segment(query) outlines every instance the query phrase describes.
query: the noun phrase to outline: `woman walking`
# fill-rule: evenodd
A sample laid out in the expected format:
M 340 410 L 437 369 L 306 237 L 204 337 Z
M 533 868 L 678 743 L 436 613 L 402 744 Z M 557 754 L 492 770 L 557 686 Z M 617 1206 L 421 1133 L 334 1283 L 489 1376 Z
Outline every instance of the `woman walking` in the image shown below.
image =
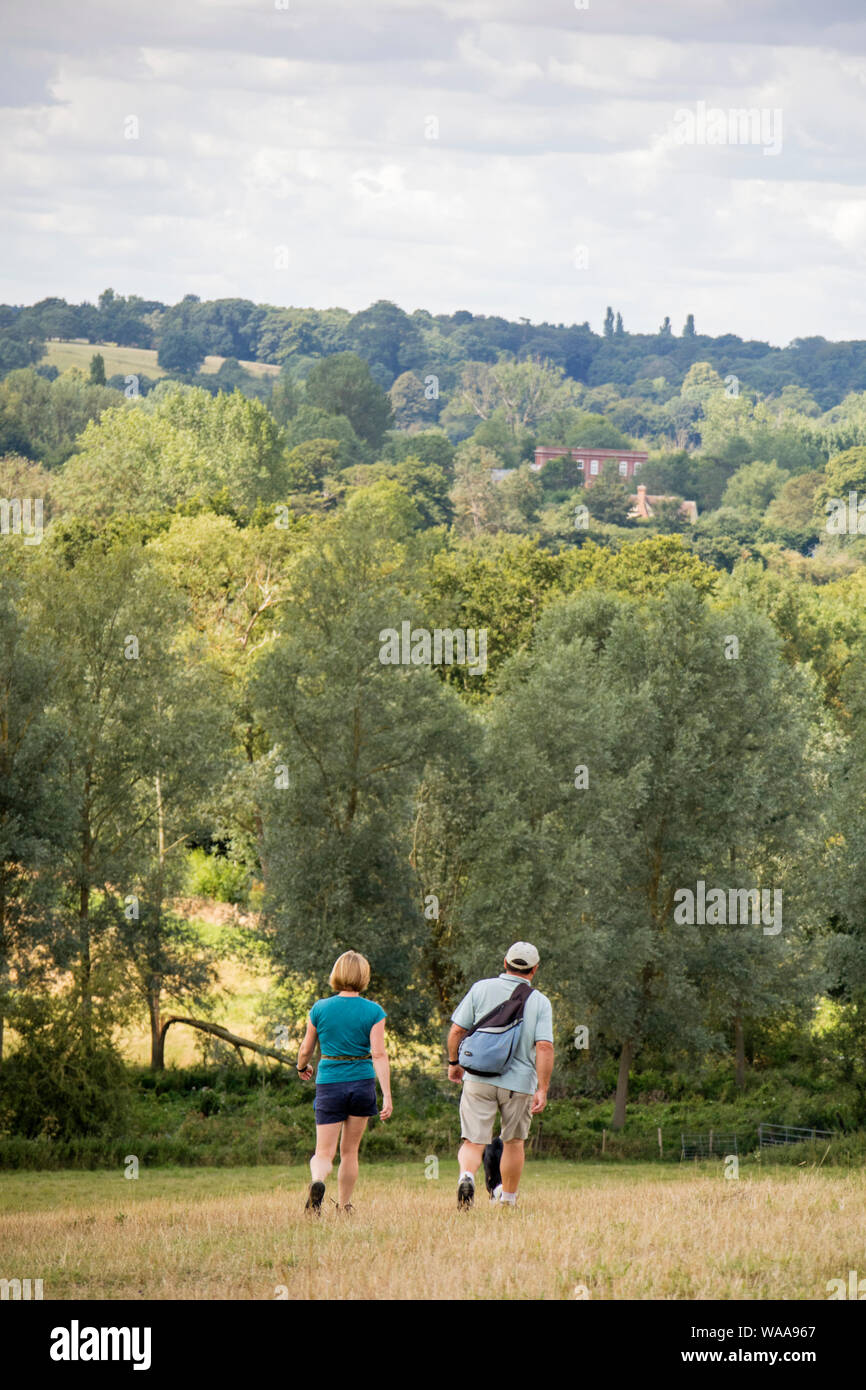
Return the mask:
M 328 979 L 335 996 L 317 1001 L 311 1008 L 306 1033 L 298 1055 L 297 1070 L 302 1080 L 312 1080 L 313 1072 L 310 1061 L 318 1041 L 322 1053 L 316 1078 L 315 1110 L 317 1133 L 316 1151 L 310 1161 L 311 1179 L 305 1210 L 319 1215 L 325 1194 L 325 1182 L 333 1166 L 338 1140 L 340 1144 L 340 1164 L 338 1172 L 338 1211 L 352 1213 L 351 1198 L 358 1174 L 359 1146 L 369 1118 L 377 1113 L 376 1077 L 382 1090 L 381 1120 L 387 1120 L 392 1112 L 389 1063 L 384 1041 L 386 1012 L 375 1002 L 360 997 L 370 982 L 370 965 L 358 952 L 346 951 L 336 962 Z

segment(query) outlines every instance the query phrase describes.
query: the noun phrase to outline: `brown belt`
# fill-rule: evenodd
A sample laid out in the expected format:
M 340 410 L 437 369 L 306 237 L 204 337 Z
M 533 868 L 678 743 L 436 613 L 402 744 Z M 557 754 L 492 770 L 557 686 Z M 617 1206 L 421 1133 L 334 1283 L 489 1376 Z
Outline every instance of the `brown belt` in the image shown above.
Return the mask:
M 371 1054 L 366 1054 L 363 1056 L 341 1055 L 333 1055 L 321 1054 L 322 1060 L 371 1060 Z

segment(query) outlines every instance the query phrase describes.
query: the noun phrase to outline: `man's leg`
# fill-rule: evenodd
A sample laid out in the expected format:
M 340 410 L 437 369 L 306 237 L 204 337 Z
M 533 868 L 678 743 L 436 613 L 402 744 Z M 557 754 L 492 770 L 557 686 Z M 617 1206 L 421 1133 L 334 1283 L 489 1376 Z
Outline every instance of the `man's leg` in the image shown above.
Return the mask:
M 469 1174 L 474 1178 L 482 1162 L 484 1145 L 472 1142 L 464 1139 L 458 1152 L 458 1159 L 461 1175 Z
M 515 1203 L 525 1159 L 525 1140 L 530 1131 L 532 1095 L 498 1089 L 497 1096 L 502 1116 L 502 1128 L 503 1150 L 500 1163 L 501 1185 L 498 1195 L 501 1202 L 510 1205 Z
M 525 1160 L 525 1141 L 521 1138 L 504 1141 L 500 1167 L 502 1182 L 502 1199 L 506 1200 L 516 1196 Z
M 496 1089 L 492 1086 L 474 1079 L 464 1078 L 460 1109 L 462 1143 L 458 1153 L 460 1176 L 458 1187 L 458 1208 L 470 1207 L 474 1204 L 475 1176 L 482 1162 L 484 1147 L 492 1136 L 493 1126 L 497 1110 Z

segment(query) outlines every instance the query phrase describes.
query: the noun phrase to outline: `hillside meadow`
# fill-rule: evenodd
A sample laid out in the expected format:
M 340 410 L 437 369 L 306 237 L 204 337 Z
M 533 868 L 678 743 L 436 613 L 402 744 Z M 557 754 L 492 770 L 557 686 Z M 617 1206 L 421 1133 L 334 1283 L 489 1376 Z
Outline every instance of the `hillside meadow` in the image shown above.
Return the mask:
M 166 370 L 158 364 L 158 350 L 116 345 L 109 342 L 100 342 L 48 340 L 41 365 L 57 367 L 61 372 L 74 367 L 88 373 L 93 354 L 100 353 L 104 357 L 106 377 L 129 373 L 146 376 L 154 380 L 167 376 Z M 266 363 L 245 361 L 239 365 L 256 377 L 277 376 L 280 367 Z M 217 355 L 207 355 L 200 370 L 206 374 L 216 373 L 227 358 Z

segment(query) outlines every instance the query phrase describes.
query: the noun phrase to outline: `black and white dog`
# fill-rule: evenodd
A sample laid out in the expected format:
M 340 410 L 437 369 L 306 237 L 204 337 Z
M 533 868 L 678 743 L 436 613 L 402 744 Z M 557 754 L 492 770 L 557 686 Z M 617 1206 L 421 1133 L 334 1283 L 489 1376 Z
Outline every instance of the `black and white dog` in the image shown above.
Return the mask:
M 497 1187 L 501 1185 L 501 1177 L 500 1166 L 503 1149 L 503 1141 L 498 1134 L 484 1149 L 482 1162 L 485 1174 L 485 1182 L 491 1201 L 494 1200 L 494 1193 Z

